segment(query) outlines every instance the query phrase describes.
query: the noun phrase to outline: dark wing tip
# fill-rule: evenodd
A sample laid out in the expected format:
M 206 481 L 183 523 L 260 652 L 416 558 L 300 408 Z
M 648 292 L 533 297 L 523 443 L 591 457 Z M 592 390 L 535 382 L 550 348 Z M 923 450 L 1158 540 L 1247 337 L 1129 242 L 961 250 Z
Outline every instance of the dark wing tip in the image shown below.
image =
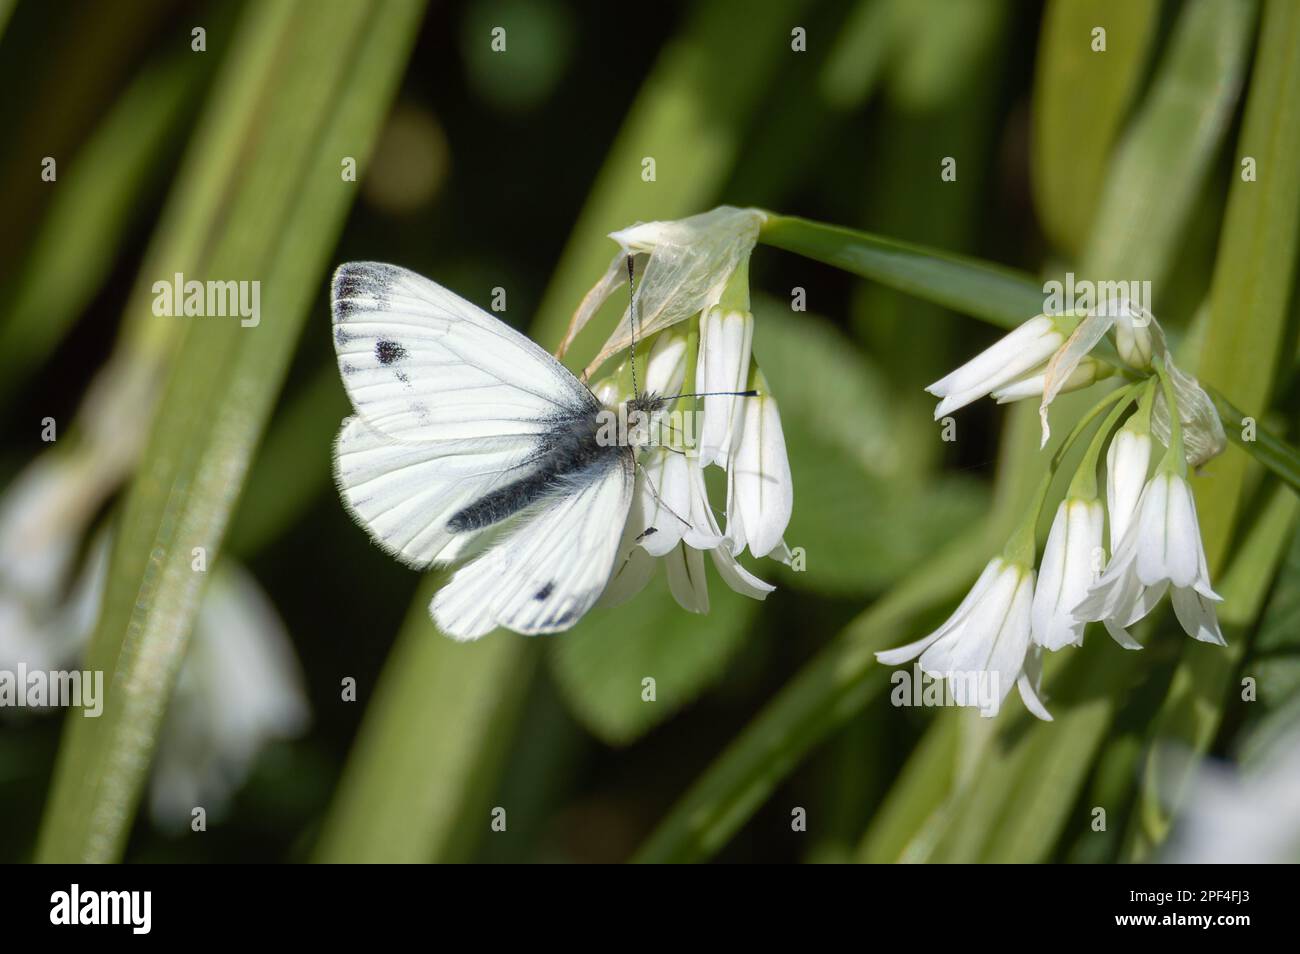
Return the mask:
M 388 297 L 387 292 L 390 285 L 404 274 L 406 270 L 392 264 L 373 262 L 348 262 L 340 265 L 334 272 L 331 283 L 331 310 L 335 322 L 343 321 L 350 315 L 356 299 L 364 298 L 374 302 L 384 302 Z

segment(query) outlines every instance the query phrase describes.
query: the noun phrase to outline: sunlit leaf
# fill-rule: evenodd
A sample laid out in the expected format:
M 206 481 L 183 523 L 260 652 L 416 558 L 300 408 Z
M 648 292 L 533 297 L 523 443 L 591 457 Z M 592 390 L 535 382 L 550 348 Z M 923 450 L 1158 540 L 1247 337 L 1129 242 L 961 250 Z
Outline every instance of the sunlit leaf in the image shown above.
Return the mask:
M 251 6 L 245 13 L 232 55 L 226 59 L 172 200 L 184 207 L 197 195 L 221 196 L 194 224 L 204 239 L 180 270 L 196 277 L 261 281 L 261 321 L 255 328 L 216 318 L 189 323 L 138 474 L 127 496 L 100 619 L 85 664 L 104 671 L 111 686 L 101 719 L 69 718 L 37 851 L 40 860 L 111 861 L 122 853 L 162 718 L 204 587 L 205 573 L 194 571 L 195 548 L 205 548 L 209 563 L 219 554 L 227 521 L 309 307 L 319 296 L 332 247 L 356 188 L 340 180 L 339 156 L 365 157 L 395 87 L 422 11 L 417 2 L 392 2 L 374 10 L 343 2 L 328 5 L 304 3 Z
M 1254 408 L 1268 405 L 1277 366 L 1272 359 L 1285 339 L 1300 230 L 1300 180 L 1291 172 L 1300 143 L 1300 70 L 1295 69 L 1295 51 L 1300 42 L 1300 7 L 1285 0 L 1269 0 L 1260 25 L 1258 58 L 1252 77 L 1237 154 L 1254 158 L 1263 173 L 1257 181 L 1246 181 L 1236 166 L 1211 293 L 1211 310 L 1194 371 L 1234 402 Z M 1201 753 L 1208 748 L 1224 716 L 1227 686 L 1245 647 L 1240 637 L 1223 652 L 1210 654 L 1186 647 L 1169 696 L 1152 726 L 1153 749 L 1145 771 L 1146 784 L 1140 795 L 1142 825 L 1132 845 L 1133 856 L 1142 857 L 1165 837 L 1169 826 L 1169 806 L 1176 802 L 1180 783 L 1164 784 L 1182 773 L 1166 772 L 1161 760 L 1175 742 Z M 1213 477 L 1196 482 L 1197 507 L 1208 561 L 1212 573 L 1225 566 L 1244 491 L 1249 458 L 1230 451 L 1214 463 Z M 1264 566 L 1252 566 L 1235 594 L 1243 605 L 1259 607 L 1270 575 Z
M 550 659 L 559 687 L 571 710 L 597 737 L 614 744 L 626 744 L 677 713 L 725 673 L 725 666 L 741 646 L 762 606 L 759 602 L 731 592 L 715 575 L 710 581 L 710 608 L 708 614 L 689 614 L 672 601 L 661 570 L 646 591 L 624 606 L 594 611 L 569 633 L 552 642 Z M 653 679 L 653 698 L 647 702 L 645 679 Z
M 1053 0 L 1046 5 L 1039 39 L 1034 86 L 1031 175 L 1037 210 L 1045 233 L 1059 249 L 1075 257 L 1080 253 L 1095 216 L 1114 142 L 1140 84 L 1152 50 L 1160 11 L 1159 0 L 1103 0 L 1086 4 L 1068 0 Z M 1104 42 L 1104 50 L 1095 49 L 1097 42 Z

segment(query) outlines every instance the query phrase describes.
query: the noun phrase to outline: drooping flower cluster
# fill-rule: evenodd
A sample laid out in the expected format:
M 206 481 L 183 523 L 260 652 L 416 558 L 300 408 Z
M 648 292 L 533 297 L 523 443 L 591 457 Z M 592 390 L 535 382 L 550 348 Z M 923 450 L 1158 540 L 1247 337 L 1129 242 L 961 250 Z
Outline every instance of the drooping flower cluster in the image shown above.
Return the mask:
M 1181 626 L 1194 639 L 1224 645 L 1213 604 L 1222 599 L 1211 587 L 1188 471 L 1223 450 L 1226 440 L 1211 401 L 1197 382 L 1174 365 L 1158 323 L 1149 313 L 1120 300 L 1081 317 L 1040 315 L 1022 325 L 976 357 L 927 389 L 940 398 L 936 419 L 987 395 L 1001 402 L 1039 397 L 1044 444 L 1049 436 L 1047 409 L 1059 393 L 1084 387 L 1116 371 L 1090 353 L 1113 328 L 1116 353 L 1137 379 L 1112 390 L 1078 425 L 1055 454 L 1029 513 L 1000 556 L 991 561 L 961 605 L 937 631 L 909 645 L 877 654 L 882 664 L 895 665 L 918 657 L 921 671 L 946 678 L 958 705 L 973 705 L 957 693 L 973 673 L 993 678 L 999 701 L 1017 684 L 1026 707 L 1040 718 L 1051 719 L 1038 696 L 1037 677 L 1043 652 L 1082 644 L 1086 623 L 1098 620 L 1125 649 L 1141 649 L 1128 628 L 1150 614 L 1167 591 Z M 1102 413 L 1103 417 L 1056 512 L 1039 563 L 1035 530 L 1055 472 L 1068 450 Z M 1096 475 L 1103 446 L 1107 449 L 1105 505 L 1098 494 Z M 1151 474 L 1156 440 L 1165 448 Z
M 607 606 L 622 602 L 644 589 L 662 559 L 672 595 L 688 611 L 707 613 L 709 604 L 704 559 L 707 551 L 719 575 L 734 591 L 760 600 L 774 588 L 744 568 L 736 558 L 744 551 L 789 562 L 783 535 L 792 512 L 793 490 L 778 406 L 753 355 L 754 318 L 749 305 L 747 261 L 756 243 L 762 212 L 724 207 L 679 221 L 643 223 L 610 235 L 622 247 L 605 275 L 581 302 L 561 349 L 561 355 L 606 301 L 629 281 L 627 257 L 633 257 L 634 297 L 615 330 L 587 368 L 589 376 L 620 352 L 630 352 L 614 370 L 591 387 L 606 406 L 619 407 L 637 394 L 673 397 L 654 417 L 640 455 L 635 493 L 614 574 L 601 601 Z M 725 471 L 725 522 L 720 527 L 705 478 L 711 466 Z

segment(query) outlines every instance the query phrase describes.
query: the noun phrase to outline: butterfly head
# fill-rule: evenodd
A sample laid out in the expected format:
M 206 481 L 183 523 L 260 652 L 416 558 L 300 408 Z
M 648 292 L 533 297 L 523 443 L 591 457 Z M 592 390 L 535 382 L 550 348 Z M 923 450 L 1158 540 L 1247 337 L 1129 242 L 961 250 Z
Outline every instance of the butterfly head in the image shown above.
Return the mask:
M 628 412 L 639 411 L 649 417 L 661 412 L 666 408 L 669 402 L 669 398 L 654 392 L 646 392 L 629 399 L 626 403 Z
M 654 392 L 644 392 L 626 401 L 624 406 L 627 423 L 627 440 L 630 446 L 641 447 L 650 444 L 656 417 L 668 407 L 671 400 Z

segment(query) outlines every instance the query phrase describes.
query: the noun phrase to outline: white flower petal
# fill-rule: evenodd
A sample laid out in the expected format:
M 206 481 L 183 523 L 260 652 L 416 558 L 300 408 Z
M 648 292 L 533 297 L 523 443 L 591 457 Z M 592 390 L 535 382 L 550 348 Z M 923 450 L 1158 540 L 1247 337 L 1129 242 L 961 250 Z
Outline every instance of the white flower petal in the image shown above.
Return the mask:
M 754 599 L 763 600 L 767 595 L 775 590 L 775 586 L 767 583 L 753 574 L 740 564 L 726 547 L 720 546 L 710 550 L 714 564 L 722 578 L 733 591 Z
M 729 468 L 727 537 L 732 540 L 733 553 L 738 553 L 747 539 L 751 554 L 764 557 L 779 545 L 793 511 L 793 484 L 777 405 L 770 395 L 762 394 L 743 401 L 741 436 Z M 737 534 L 743 534 L 744 540 L 732 533 L 732 519 L 738 523 Z
M 688 343 L 685 335 L 668 332 L 657 336 L 646 360 L 643 390 L 661 395 L 672 395 L 680 393 L 683 389 L 688 360 Z
M 966 619 L 922 655 L 920 662 L 923 671 L 934 673 L 975 673 L 987 671 L 990 655 L 1019 591 L 1022 569 L 1010 564 L 1004 564 L 982 595 L 972 606 Z M 997 687 L 1002 694 L 1010 688 L 1010 684 Z M 1026 613 L 1026 636 L 1028 627 L 1028 613 Z
M 1005 700 L 1023 670 L 1025 658 L 1029 648 L 1031 621 L 1031 611 L 1034 589 L 1035 575 L 1032 570 L 1025 570 L 1021 575 L 1011 603 L 992 637 L 988 658 L 984 666 L 985 671 L 997 674 L 997 684 L 1000 700 Z M 968 635 L 973 635 L 973 631 L 968 631 Z
M 1146 369 L 1150 368 L 1153 352 L 1153 344 L 1151 327 L 1156 320 L 1145 309 L 1135 308 L 1131 303 L 1124 301 L 1119 309 L 1115 326 L 1116 348 L 1120 358 L 1133 368 Z
M 1135 569 L 1138 578 L 1144 585 L 1152 585 L 1167 577 L 1167 556 L 1170 544 L 1168 519 L 1169 479 L 1168 474 L 1157 474 L 1148 484 L 1140 499 L 1135 530 L 1138 534 L 1138 548 Z
M 1067 645 L 1082 644 L 1085 622 L 1075 617 L 1074 610 L 1087 595 L 1097 575 L 1095 568 L 1100 555 L 1104 515 L 1099 501 L 1066 500 L 1058 507 L 1044 552 L 1033 604 L 1033 642 L 1053 652 Z
M 1047 383 L 1047 366 L 1043 366 L 1011 383 L 992 391 L 991 395 L 998 404 L 1010 403 L 1020 400 L 1043 396 Z M 1075 368 L 1061 387 L 1059 393 L 1074 391 L 1088 386 L 1095 382 L 1105 367 L 1095 359 L 1087 357 Z
M 1122 427 L 1112 440 L 1107 451 L 1107 507 L 1110 520 L 1111 546 L 1113 551 L 1122 539 L 1131 521 L 1147 479 L 1152 447 L 1151 437 Z
M 1152 586 L 1144 586 L 1132 578 L 1133 597 L 1121 606 L 1116 617 L 1125 627 L 1134 625 L 1151 613 L 1170 587 L 1168 581 L 1162 581 Z
M 962 393 L 979 396 L 1008 383 L 1045 361 L 1056 349 L 1064 339 L 1052 318 L 1040 315 L 1022 324 L 976 357 L 925 389 L 930 393 L 940 398 Z
M 1081 322 L 1068 339 L 1055 353 L 1047 366 L 1042 399 L 1040 405 L 1040 417 L 1042 433 L 1041 445 L 1045 446 L 1050 436 L 1048 421 L 1048 408 L 1058 394 L 1064 390 L 1082 361 L 1105 335 L 1116 319 L 1104 313 L 1090 315 Z
M 701 393 L 724 392 L 702 399 L 703 415 L 698 452 L 702 465 L 724 462 L 731 448 L 733 431 L 737 424 L 737 413 L 743 410 L 744 400 L 729 392 L 744 391 L 749 372 L 754 321 L 751 314 L 724 310 L 714 307 L 701 317 L 699 353 L 694 389 Z
M 1194 589 L 1174 587 L 1172 594 L 1172 601 L 1176 616 L 1187 634 L 1200 641 L 1223 646 L 1227 645 L 1220 628 L 1212 603 Z
M 1168 494 L 1166 502 L 1167 546 L 1165 575 L 1175 587 L 1188 587 L 1197 581 L 1202 560 L 1202 545 L 1195 507 L 1190 487 L 1185 480 L 1171 475 L 1168 479 Z
M 890 650 L 877 651 L 875 655 L 879 663 L 886 666 L 894 666 L 910 660 L 919 655 L 935 642 L 946 634 L 945 628 L 941 628 L 915 641 Z
M 1036 692 L 1032 681 L 1028 673 L 1022 673 L 1017 680 L 1017 687 L 1022 700 L 1028 711 L 1040 720 L 1050 722 L 1054 720 Z
M 705 614 L 709 609 L 708 590 L 702 551 L 684 545 L 680 545 L 664 557 L 670 592 L 681 607 L 690 612 Z
M 659 449 L 647 452 L 642 467 L 645 483 L 638 491 L 634 506 L 639 505 L 642 511 L 641 526 L 647 530 L 654 530 L 642 536 L 640 544 L 651 556 L 662 557 L 675 548 L 686 531 L 691 512 L 692 485 L 686 456 L 665 449 Z
M 601 606 L 616 606 L 629 600 L 642 591 L 654 574 L 657 562 L 640 544 L 644 528 L 644 509 L 639 505 L 638 496 L 645 493 L 645 470 L 638 470 L 634 492 L 634 502 L 625 525 L 614 570 L 608 583 L 597 604 Z
M 711 506 L 709 502 L 702 465 L 696 458 L 684 457 L 686 463 L 690 489 L 690 501 L 689 518 L 691 525 L 682 532 L 682 539 L 686 544 L 700 550 L 707 550 L 724 545 L 726 541 L 719 528 Z
M 1129 634 L 1125 628 L 1116 623 L 1111 618 L 1104 621 L 1104 626 L 1111 637 L 1123 648 L 1129 650 L 1140 650 L 1144 647 Z
M 973 607 L 988 588 L 1004 565 L 999 558 L 994 558 L 985 568 L 963 600 L 946 621 L 932 633 L 913 642 L 891 650 L 880 651 L 875 654 L 879 662 L 885 665 L 895 665 L 913 658 L 941 638 L 947 635 L 963 623 Z

